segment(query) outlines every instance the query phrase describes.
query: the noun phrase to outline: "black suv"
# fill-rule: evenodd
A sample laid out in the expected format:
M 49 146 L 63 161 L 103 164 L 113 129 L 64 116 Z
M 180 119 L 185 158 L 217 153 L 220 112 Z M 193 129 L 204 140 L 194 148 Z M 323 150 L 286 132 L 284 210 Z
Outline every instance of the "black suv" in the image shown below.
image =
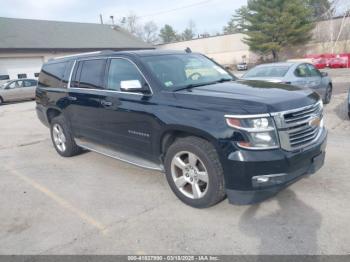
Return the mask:
M 93 151 L 146 168 L 163 171 L 173 192 L 186 204 L 199 208 L 212 206 L 227 197 L 233 204 L 249 204 L 264 200 L 305 175 L 315 173 L 324 163 L 327 132 L 323 125 L 323 105 L 319 96 L 309 89 L 257 81 L 238 81 L 234 76 L 212 60 L 200 54 L 170 51 L 142 50 L 116 52 L 108 51 L 58 58 L 43 65 L 36 92 L 37 114 L 40 120 L 50 128 L 54 147 L 61 156 L 70 157 L 78 154 L 84 149 Z

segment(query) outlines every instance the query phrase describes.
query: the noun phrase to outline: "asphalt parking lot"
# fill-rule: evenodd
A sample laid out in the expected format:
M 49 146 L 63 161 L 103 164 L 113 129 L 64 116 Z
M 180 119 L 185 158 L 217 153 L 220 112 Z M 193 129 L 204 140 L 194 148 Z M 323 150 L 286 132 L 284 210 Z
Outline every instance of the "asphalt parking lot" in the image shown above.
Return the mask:
M 347 116 L 346 103 L 346 83 L 350 83 L 350 74 L 348 70 L 335 77 L 335 95 L 330 105 L 326 107 L 326 124 L 329 130 L 329 139 L 325 166 L 315 175 L 301 180 L 268 201 L 255 206 L 234 206 L 225 201 L 210 209 L 198 210 L 184 205 L 172 193 L 163 174 L 138 168 L 98 154 L 90 152 L 68 159 L 61 158 L 54 150 L 49 137 L 49 131 L 36 119 L 34 102 L 28 102 L 8 104 L 0 107 L 0 157 L 1 161 L 0 178 L 0 254 L 350 254 L 350 189 L 350 122 Z

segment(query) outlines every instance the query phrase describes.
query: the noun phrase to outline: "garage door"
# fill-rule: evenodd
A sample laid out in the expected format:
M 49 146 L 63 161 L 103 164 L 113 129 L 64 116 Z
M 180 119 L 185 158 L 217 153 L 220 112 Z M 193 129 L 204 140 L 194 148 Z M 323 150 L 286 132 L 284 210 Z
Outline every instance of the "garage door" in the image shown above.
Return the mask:
M 35 73 L 39 73 L 43 62 L 43 58 L 41 57 L 28 57 L 26 58 L 0 58 L 0 75 L 9 75 L 10 79 L 16 79 L 22 76 L 22 77 L 33 78 L 35 77 Z

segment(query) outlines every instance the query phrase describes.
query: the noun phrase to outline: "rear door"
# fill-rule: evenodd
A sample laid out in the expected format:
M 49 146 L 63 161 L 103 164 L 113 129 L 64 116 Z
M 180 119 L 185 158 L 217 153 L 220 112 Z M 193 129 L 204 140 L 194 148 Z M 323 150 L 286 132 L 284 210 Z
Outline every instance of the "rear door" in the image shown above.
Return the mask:
M 320 89 L 322 86 L 322 78 L 321 74 L 318 69 L 317 69 L 312 65 L 310 64 L 306 64 L 308 68 L 309 78 L 309 86 L 307 87 L 314 89 Z
M 35 91 L 37 83 L 35 80 L 24 80 L 23 83 L 23 90 L 25 94 L 26 99 L 31 99 L 35 98 Z
M 69 106 L 66 108 L 68 117 L 69 117 L 74 136 L 78 138 L 85 138 L 93 140 L 97 140 L 99 138 L 101 131 L 101 111 L 103 108 L 101 102 L 105 97 L 103 92 L 105 80 L 105 75 L 107 59 L 89 59 L 87 60 L 83 60 L 77 61 L 73 73 L 71 85 L 68 89 L 68 98 L 67 96 Z

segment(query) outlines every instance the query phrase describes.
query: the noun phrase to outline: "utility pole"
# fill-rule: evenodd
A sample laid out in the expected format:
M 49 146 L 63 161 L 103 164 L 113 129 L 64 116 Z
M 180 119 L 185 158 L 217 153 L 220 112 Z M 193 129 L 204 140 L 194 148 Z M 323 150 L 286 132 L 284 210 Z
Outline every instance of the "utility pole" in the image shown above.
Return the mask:
M 112 21 L 112 25 L 114 25 L 114 17 L 115 16 L 111 15 L 110 18 Z
M 99 17 L 100 17 L 100 23 L 103 24 L 104 24 L 103 21 L 103 17 L 101 13 Z

